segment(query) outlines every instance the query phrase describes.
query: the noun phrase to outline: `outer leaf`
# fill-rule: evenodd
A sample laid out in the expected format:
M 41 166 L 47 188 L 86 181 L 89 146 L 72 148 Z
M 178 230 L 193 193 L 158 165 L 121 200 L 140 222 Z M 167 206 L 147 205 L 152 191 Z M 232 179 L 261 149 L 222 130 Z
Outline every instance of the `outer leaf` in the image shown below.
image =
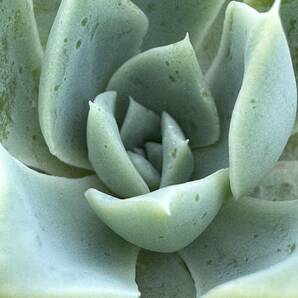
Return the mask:
M 298 257 L 296 252 L 295 256 L 289 258 L 282 263 L 252 275 L 247 276 L 225 284 L 216 288 L 203 297 L 208 298 L 249 298 L 253 297 L 258 298 L 270 297 L 271 298 L 292 298 L 297 296 L 297 283 L 298 275 L 297 271 L 298 261 Z
M 11 154 L 28 165 L 50 173 L 58 175 L 72 176 L 80 175 L 79 171 L 71 168 L 60 162 L 50 154 L 40 130 L 38 116 L 37 102 L 40 68 L 41 59 L 43 55 L 34 18 L 32 0 L 17 0 L 11 1 L 5 0 L 0 3 L 0 114 L 0 141 Z
M 298 84 L 298 20 L 297 16 L 298 6 L 298 2 L 295 0 L 282 0 L 281 5 L 280 12 L 283 25 L 287 38 L 289 45 L 290 50 L 296 77 L 296 81 Z M 267 11 L 271 6 L 274 2 L 274 0 L 246 0 L 244 2 L 261 11 Z
M 88 0 L 84 1 L 70 0 L 63 0 L 60 7 L 49 37 L 42 70 L 40 89 L 39 108 L 41 127 L 47 143 L 52 153 L 67 163 L 84 168 L 90 168 L 87 156 L 86 139 L 86 126 L 88 111 L 88 102 L 104 89 L 108 80 L 115 70 L 125 61 L 137 52 L 147 28 L 147 20 L 144 14 L 128 0 Z
M 38 27 L 39 34 L 43 47 L 45 48 L 47 41 L 49 33 L 55 18 L 59 7 L 61 2 L 61 0 L 33 0 L 34 8 L 34 12 L 36 20 Z
M 196 150 L 194 154 L 197 166 L 194 173 L 196 179 L 206 176 L 222 168 L 229 167 L 229 157 L 228 138 L 230 125 L 230 121 L 235 102 L 238 96 L 239 91 L 241 87 L 244 73 L 244 54 L 245 42 L 247 34 L 254 25 L 258 18 L 258 13 L 254 10 L 247 7 L 240 3 L 233 2 L 229 4 L 226 13 L 222 38 L 218 52 L 213 62 L 206 75 L 206 78 L 217 105 L 220 121 L 221 132 L 219 141 L 214 145 Z
M 130 245 L 119 238 L 103 225 L 93 214 L 83 196 L 83 192 L 90 187 L 96 187 L 105 190 L 95 177 L 89 177 L 78 179 L 69 179 L 43 175 L 27 168 L 17 161 L 11 158 L 1 146 L 0 153 L 0 164 L 1 168 L 0 187 L 0 298 L 55 298 L 59 297 L 70 298 L 138 297 L 139 293 L 134 282 L 135 266 L 138 249 Z
M 251 194 L 251 196 L 264 200 L 280 201 L 289 200 L 297 200 L 298 196 L 298 187 L 297 183 L 298 179 L 298 161 L 288 162 L 290 161 L 283 161 L 277 163 L 277 164 L 271 173 L 262 180 L 261 184 L 258 185 Z
M 296 94 L 295 83 L 288 49 L 279 19 L 276 6 L 270 13 L 264 14 L 258 13 L 244 4 L 231 2 L 227 10 L 224 31 L 219 51 L 207 75 L 207 79 L 217 104 L 221 121 L 221 136 L 218 143 L 210 147 L 197 150 L 195 156 L 198 166 L 195 170 L 194 177 L 203 177 L 214 171 L 229 165 L 229 151 L 230 153 L 231 183 L 234 195 L 239 196 L 253 188 L 264 174 L 270 170 L 280 155 L 289 135 L 293 122 L 296 106 Z M 237 102 L 231 125 L 230 138 L 230 150 L 228 144 L 230 121 L 236 98 Z M 276 68 L 281 71 L 277 75 Z
M 147 193 L 149 189 L 147 185 L 131 161 L 123 145 L 114 115 L 114 110 L 116 98 L 116 93 L 111 91 L 100 94 L 95 100 L 94 103 L 90 102 L 90 110 L 88 118 L 87 131 L 87 137 L 89 156 L 90 161 L 101 180 L 115 193 L 122 197 L 129 197 Z
M 220 10 L 215 19 L 210 27 L 207 31 L 203 39 L 197 46 L 196 51 L 198 60 L 203 73 L 206 73 L 211 65 L 217 53 L 220 44 L 225 16 L 226 9 L 231 0 L 226 0 Z
M 87 190 L 86 196 L 90 204 L 98 216 L 102 220 L 117 233 L 125 239 L 139 246 L 150 250 L 162 252 L 172 252 L 182 248 L 189 244 L 200 234 L 204 231 L 216 215 L 224 201 L 230 196 L 228 170 L 222 170 L 202 180 L 187 183 L 163 188 L 153 192 L 126 200 L 121 200 L 94 189 Z
M 188 37 L 187 35 L 184 40 L 168 46 L 151 49 L 130 59 L 117 70 L 111 79 L 108 85 L 108 90 L 114 90 L 118 92 L 119 96 L 118 110 L 120 121 L 124 116 L 124 112 L 128 103 L 127 99 L 129 95 L 145 107 L 161 115 L 162 112 L 167 112 L 179 123 L 187 138 L 189 138 L 191 146 L 195 147 L 212 144 L 219 138 L 219 125 L 216 107 L 213 98 L 210 93 L 197 61 L 196 56 Z
M 192 298 L 196 297 L 196 292 L 193 280 L 182 259 L 176 254 L 166 254 L 154 253 L 142 250 L 141 249 L 138 259 L 136 270 L 136 281 L 142 294 L 142 297 L 151 298 Z
M 232 201 L 225 206 L 205 232 L 192 244 L 180 252 L 188 267 L 196 284 L 198 297 L 215 287 L 224 284 L 216 290 L 212 291 L 203 297 L 215 297 L 248 298 L 279 297 L 292 298 L 297 291 L 297 256 L 296 247 L 298 243 L 298 221 L 297 217 L 298 207 L 298 200 L 293 201 L 275 202 L 254 199 L 248 197 L 236 202 Z M 294 257 L 283 262 L 290 254 Z M 248 275 L 243 280 L 237 278 Z M 229 281 L 233 281 L 225 285 Z
M 199 0 L 167 1 L 152 0 L 132 0 L 147 14 L 149 21 L 149 30 L 144 41 L 143 49 L 146 49 L 169 44 L 177 42 L 183 38 L 187 32 L 189 32 L 192 43 L 195 46 L 201 42 L 207 31 L 216 17 L 225 0 L 207 0 L 209 1 Z
M 243 81 L 232 116 L 229 138 L 230 168 L 230 176 L 232 192 L 237 197 L 245 194 L 257 185 L 262 178 L 271 170 L 281 154 L 291 133 L 295 121 L 297 102 L 297 95 L 295 79 L 289 51 L 278 13 L 278 1 L 268 14 L 258 15 L 258 21 L 248 34 L 246 43 L 245 64 L 245 71 Z

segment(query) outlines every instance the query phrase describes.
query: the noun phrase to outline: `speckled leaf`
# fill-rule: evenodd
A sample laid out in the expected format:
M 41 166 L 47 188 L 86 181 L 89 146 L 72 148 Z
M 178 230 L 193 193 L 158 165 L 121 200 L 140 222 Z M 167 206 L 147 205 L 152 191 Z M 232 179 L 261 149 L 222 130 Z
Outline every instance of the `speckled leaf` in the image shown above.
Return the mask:
M 235 102 L 238 96 L 239 91 L 241 87 L 244 71 L 244 51 L 246 36 L 250 29 L 258 18 L 258 14 L 255 10 L 246 8 L 242 3 L 231 2 L 228 6 L 225 16 L 224 28 L 219 50 L 213 62 L 206 75 L 206 79 L 210 87 L 211 92 L 216 102 L 219 114 L 221 131 L 219 141 L 215 144 L 211 146 L 196 150 L 194 155 L 197 166 L 194 172 L 194 178 L 198 179 L 207 176 L 219 169 L 229 167 L 229 158 L 228 137 L 230 125 L 230 121 Z
M 256 198 L 264 200 L 280 201 L 289 200 L 298 200 L 298 183 L 297 185 L 298 177 L 298 161 L 288 162 L 290 161 L 282 161 L 277 163 L 275 167 L 261 182 L 254 190 L 250 195 Z
M 91 206 L 102 221 L 106 223 L 113 230 L 125 239 L 136 245 L 153 251 L 166 252 L 173 252 L 186 246 L 190 243 L 200 234 L 201 234 L 214 218 L 224 202 L 230 197 L 228 170 L 222 170 L 202 180 L 166 187 L 142 196 L 134 197 L 127 200 L 122 200 L 104 193 L 95 189 L 91 189 L 86 192 L 86 196 Z
M 214 289 L 201 298 L 227 298 L 225 297 L 234 298 L 252 298 L 250 297 L 259 298 L 269 297 L 272 298 L 292 298 L 296 296 L 298 291 L 297 284 L 298 275 L 297 273 L 298 259 L 297 252 L 294 256 L 290 257 L 282 263 L 256 273 L 227 283 Z M 294 246 L 289 246 L 289 251 L 293 250 Z
M 103 93 L 96 97 L 94 103 L 90 102 L 90 109 L 88 117 L 87 132 L 87 138 L 89 158 L 91 163 L 97 174 L 104 183 L 116 194 L 122 197 L 129 197 L 147 193 L 149 189 L 147 185 L 132 163 L 123 145 L 118 127 L 114 115 L 116 96 L 115 92 L 110 91 Z
M 136 281 L 139 287 L 142 297 L 149 298 L 196 298 L 196 292 L 193 280 L 182 259 L 176 254 L 153 253 L 142 249 L 138 257 L 136 272 Z
M 80 171 L 67 166 L 60 162 L 50 154 L 44 140 L 39 126 L 37 102 L 40 68 L 43 53 L 40 43 L 34 18 L 32 1 L 28 0 L 17 0 L 13 1 L 1 1 L 0 4 L 0 111 L 0 141 L 11 154 L 28 165 L 52 174 L 66 176 L 72 176 L 81 175 Z
M 296 114 L 297 98 L 296 84 L 289 51 L 278 13 L 278 0 L 271 10 L 267 13 L 257 15 L 257 22 L 252 25 L 244 43 L 246 49 L 244 57 L 245 61 L 245 70 L 242 84 L 232 116 L 229 137 L 230 171 L 231 188 L 235 197 L 239 197 L 252 190 L 271 169 L 279 158 L 290 136 L 294 123 Z M 244 11 L 249 9 L 243 5 Z
M 19 162 L 11 158 L 1 146 L 0 151 L 0 243 L 0 297 L 23 298 L 92 298 L 96 297 L 101 298 L 135 298 L 140 296 L 134 280 L 138 249 L 122 240 L 98 220 L 88 205 L 83 194 L 90 186 L 105 190 L 94 176 L 77 179 L 60 178 L 41 174 L 27 168 Z
M 57 13 L 61 0 L 33 0 L 35 18 L 37 23 L 40 39 L 43 47 L 45 48 L 50 30 Z
M 149 30 L 144 41 L 142 48 L 147 49 L 177 42 L 183 38 L 187 32 L 190 34 L 190 38 L 194 46 L 200 43 L 226 0 L 191 0 L 175 1 L 145 0 L 133 0 L 145 13 L 148 17 L 149 21 Z
M 236 2 L 231 2 L 227 9 L 223 35 L 219 51 L 207 74 L 207 80 L 216 101 L 221 122 L 221 135 L 218 143 L 210 147 L 197 150 L 194 154 L 197 165 L 194 172 L 194 178 L 203 177 L 221 168 L 231 166 L 231 181 L 234 194 L 239 196 L 253 188 L 264 174 L 269 171 L 278 158 L 286 142 L 293 123 L 293 118 L 295 113 L 296 99 L 295 83 L 288 49 L 276 8 L 267 14 L 261 14 L 244 4 Z M 237 103 L 230 134 L 230 150 L 228 145 L 230 122 L 236 99 Z
M 224 206 L 214 221 L 195 242 L 180 252 L 191 273 L 196 285 L 198 297 L 211 298 L 215 297 L 248 298 L 278 297 L 293 298 L 298 290 L 297 283 L 298 273 L 297 268 L 298 264 L 296 246 L 298 242 L 298 221 L 297 217 L 298 207 L 298 200 L 292 201 L 277 202 L 267 201 L 247 197 L 237 201 L 232 201 Z M 210 290 L 218 286 L 216 290 Z
M 197 61 L 195 53 L 187 35 L 185 39 L 177 43 L 162 47 L 155 48 L 142 53 L 132 58 L 122 65 L 115 73 L 109 82 L 108 89 L 117 91 L 119 95 L 117 110 L 119 120 L 124 117 L 125 108 L 128 104 L 128 96 L 132 96 L 137 101 L 145 107 L 153 111 L 159 115 L 163 112 L 167 112 L 178 122 L 186 137 L 190 139 L 190 145 L 193 147 L 208 145 L 213 143 L 219 138 L 219 122 L 216 107 L 212 96 L 210 93 Z
M 131 1 L 125 0 L 120 1 L 112 0 L 87 0 L 83 1 L 71 0 L 63 0 L 59 9 L 49 36 L 42 69 L 39 102 L 39 111 L 41 127 L 47 143 L 52 153 L 60 159 L 69 164 L 84 168 L 91 168 L 87 157 L 86 138 L 86 126 L 88 111 L 88 102 L 104 89 L 111 75 L 122 63 L 137 52 L 147 28 L 147 18 Z
M 286 34 L 289 45 L 295 73 L 296 77 L 296 81 L 298 84 L 298 19 L 297 15 L 298 9 L 298 0 L 282 0 L 281 5 L 280 11 L 282 23 Z M 274 0 L 245 0 L 244 2 L 255 8 L 260 11 L 265 11 L 269 10 L 271 6 L 274 2 Z

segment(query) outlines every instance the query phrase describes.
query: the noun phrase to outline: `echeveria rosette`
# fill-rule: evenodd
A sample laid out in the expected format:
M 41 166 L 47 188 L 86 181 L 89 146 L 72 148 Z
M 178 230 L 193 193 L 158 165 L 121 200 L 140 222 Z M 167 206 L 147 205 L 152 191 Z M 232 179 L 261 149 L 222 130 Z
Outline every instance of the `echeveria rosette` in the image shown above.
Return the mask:
M 217 55 L 212 59 L 218 44 L 217 37 L 213 43 L 208 34 L 218 29 L 226 1 L 154 1 L 102 0 L 74 1 L 12 1 L 5 0 L 0 2 L 1 24 L 1 142 L 11 154 L 29 166 L 51 174 L 63 176 L 82 176 L 94 169 L 101 181 L 96 176 L 74 179 L 50 176 L 35 172 L 14 159 L 2 147 L 0 153 L 1 172 L 0 229 L 0 297 L 138 297 L 139 293 L 134 279 L 138 248 L 132 244 L 152 250 L 166 252 L 181 250 L 178 254 L 153 254 L 143 250 L 139 257 L 136 280 L 144 297 L 195 296 L 193 277 L 198 297 L 213 288 L 205 297 L 234 297 L 293 296 L 297 291 L 297 255 L 295 251 L 297 239 L 296 201 L 295 192 L 296 183 L 287 176 L 295 174 L 295 163 L 284 162 L 248 197 L 243 197 L 254 188 L 276 163 L 291 133 L 296 111 L 296 86 L 290 55 L 278 14 L 279 0 L 268 13 L 261 14 L 244 4 L 232 2 L 227 7 L 222 37 Z M 95 217 L 83 196 L 88 187 L 87 199 L 101 220 Z M 104 225 L 102 221 L 128 241 L 123 240 Z M 205 61 L 203 50 L 207 51 L 213 52 Z M 272 179 L 281 183 L 272 188 Z M 232 194 L 240 201 L 231 200 Z M 42 72 L 38 89 L 40 67 Z M 200 67 L 202 61 L 205 76 Z M 163 270 L 172 270 L 165 275 Z

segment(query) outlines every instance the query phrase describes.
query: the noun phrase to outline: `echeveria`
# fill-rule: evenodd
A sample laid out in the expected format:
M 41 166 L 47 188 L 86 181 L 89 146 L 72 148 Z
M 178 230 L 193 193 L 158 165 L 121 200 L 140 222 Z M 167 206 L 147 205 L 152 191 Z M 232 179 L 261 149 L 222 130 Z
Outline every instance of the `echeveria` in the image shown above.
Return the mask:
M 293 130 L 296 114 L 297 90 L 296 84 L 298 29 L 298 0 L 278 1 L 263 1 L 187 0 L 183 1 L 151 0 L 52 0 L 1 0 L 0 5 L 0 186 L 0 297 L 22 298 L 49 297 L 148 297 L 295 297 L 298 291 L 297 280 L 298 203 L 297 128 Z

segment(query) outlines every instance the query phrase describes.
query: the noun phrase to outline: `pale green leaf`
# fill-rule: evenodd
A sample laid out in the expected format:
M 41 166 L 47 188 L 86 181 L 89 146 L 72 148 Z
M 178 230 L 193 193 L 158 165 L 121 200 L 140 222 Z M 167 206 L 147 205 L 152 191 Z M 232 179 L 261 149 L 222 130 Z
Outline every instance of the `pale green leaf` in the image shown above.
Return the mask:
M 185 139 L 184 135 L 176 121 L 168 114 L 165 111 L 162 115 L 162 139 L 163 159 L 161 181 L 160 187 L 163 187 L 183 183 L 189 181 L 190 178 L 193 171 L 194 164 L 193 157 L 191 150 L 188 144 L 188 140 Z
M 127 153 L 133 164 L 148 186 L 151 191 L 158 189 L 160 185 L 160 175 L 159 173 L 147 159 L 143 156 L 139 154 L 132 152 L 128 151 Z
M 219 138 L 219 122 L 216 107 L 213 98 L 210 93 L 197 61 L 196 56 L 188 37 L 187 35 L 185 39 L 177 43 L 162 47 L 155 48 L 142 53 L 132 58 L 122 65 L 114 74 L 108 84 L 108 90 L 114 90 L 118 92 L 118 104 L 117 108 L 118 118 L 121 120 L 124 116 L 125 109 L 128 104 L 128 96 L 132 97 L 143 106 L 153 111 L 159 115 L 163 112 L 167 112 L 178 122 L 186 137 L 190 139 L 190 146 L 195 147 L 212 144 Z
M 183 38 L 188 31 L 192 44 L 196 47 L 202 40 L 226 0 L 194 0 L 172 1 L 148 0 L 133 0 L 133 2 L 139 6 L 147 16 L 149 20 L 149 29 L 144 41 L 142 48 L 147 49 L 177 42 Z
M 193 280 L 182 259 L 176 254 L 169 254 L 153 253 L 145 250 L 141 250 L 138 257 L 136 272 L 136 281 L 143 298 L 196 298 L 196 292 Z
M 67 166 L 51 155 L 46 145 L 39 126 L 38 111 L 37 102 L 40 70 L 42 57 L 43 54 L 34 18 L 32 1 L 28 0 L 15 0 L 13 1 L 2 1 L 0 4 L 0 111 L 0 141 L 11 154 L 26 164 L 30 166 L 52 174 L 66 176 L 78 176 L 82 174 L 79 170 Z
M 237 201 L 231 201 L 223 207 L 213 222 L 196 241 L 180 252 L 190 271 L 195 282 L 198 298 L 210 290 L 210 294 L 202 297 L 246 298 L 281 297 L 292 298 L 294 293 L 298 292 L 297 280 L 298 276 L 297 266 L 298 222 L 297 214 L 298 210 L 298 200 L 278 202 L 268 201 L 247 197 Z M 237 279 L 244 276 L 248 276 L 243 279 Z M 217 290 L 211 290 L 219 285 Z M 225 285 L 228 281 L 232 282 Z
M 0 244 L 0 298 L 55 298 L 59 297 L 68 298 L 117 298 L 135 298 L 140 296 L 134 280 L 138 249 L 122 240 L 97 219 L 84 198 L 84 191 L 90 187 L 106 190 L 94 176 L 77 179 L 70 179 L 44 175 L 27 168 L 19 162 L 11 158 L 1 146 L 0 151 Z
M 229 167 L 229 154 L 228 139 L 231 115 L 241 86 L 244 73 L 244 50 L 247 33 L 258 18 L 258 13 L 254 10 L 247 7 L 240 3 L 233 2 L 228 5 L 226 12 L 222 37 L 218 52 L 213 62 L 206 75 L 206 79 L 217 105 L 220 121 L 220 138 L 218 142 L 211 146 L 199 149 L 194 152 L 197 167 L 195 168 L 194 175 L 196 179 L 207 176 L 219 169 Z
M 89 158 L 92 165 L 97 174 L 100 178 L 113 192 L 122 197 L 131 197 L 149 192 L 149 188 L 136 169 L 130 159 L 123 145 L 118 127 L 114 115 L 116 96 L 116 92 L 108 91 L 97 96 L 94 102 L 90 102 L 90 109 L 88 117 L 87 132 L 87 138 Z
M 162 146 L 160 143 L 152 142 L 148 142 L 144 145 L 148 159 L 156 169 L 160 172 L 161 172 L 162 168 L 162 160 L 163 156 L 162 151 Z
M 231 0 L 226 0 L 220 10 L 210 27 L 206 32 L 202 41 L 197 45 L 196 50 L 198 60 L 203 73 L 206 73 L 211 65 L 217 53 L 220 44 L 223 27 L 225 16 L 227 6 Z
M 278 13 L 278 1 L 268 13 L 258 14 L 256 23 L 251 26 L 245 42 L 245 70 L 242 84 L 232 116 L 229 138 L 230 170 L 230 177 L 232 191 L 236 198 L 244 195 L 258 184 L 261 179 L 271 170 L 281 154 L 289 138 L 295 121 L 297 101 L 297 94 L 295 78 L 292 66 L 290 54 Z M 243 10 L 249 10 L 243 4 Z
M 91 189 L 86 192 L 86 196 L 90 204 L 100 219 L 122 237 L 135 245 L 154 251 L 165 252 L 173 252 L 186 246 L 202 233 L 214 218 L 224 202 L 230 197 L 228 170 L 222 170 L 204 179 L 200 180 L 163 188 L 145 195 L 122 200 L 104 193 L 95 189 Z
M 203 177 L 221 168 L 230 166 L 231 183 L 234 195 L 238 197 L 252 190 L 263 176 L 272 168 L 279 157 L 286 143 L 293 125 L 296 107 L 296 86 L 288 48 L 276 7 L 266 14 L 261 14 L 243 3 L 231 2 L 227 9 L 222 39 L 218 53 L 207 74 L 207 80 L 216 101 L 221 123 L 221 134 L 219 142 L 210 147 L 199 149 L 194 153 L 196 164 L 194 178 Z M 230 128 L 230 120 L 232 116 L 231 129 Z
M 298 0 L 282 0 L 281 3 L 280 11 L 282 23 L 286 34 L 289 45 L 290 50 L 293 64 L 296 77 L 296 81 L 298 84 L 298 18 L 297 14 L 298 8 Z M 264 12 L 270 9 L 274 2 L 274 0 L 245 0 L 244 2 L 255 8 L 260 11 Z
M 47 143 L 51 152 L 65 162 L 83 168 L 89 168 L 90 166 L 87 156 L 86 137 L 86 126 L 88 111 L 88 101 L 92 99 L 105 88 L 110 77 L 117 68 L 126 60 L 138 52 L 142 39 L 146 32 L 147 26 L 147 18 L 131 1 L 127 0 L 118 1 L 114 0 L 87 0 L 83 1 L 71 0 L 63 0 L 60 6 L 48 39 L 41 76 L 39 103 L 39 112 L 41 127 Z
M 125 148 L 129 150 L 133 149 L 135 147 L 142 146 L 147 141 L 156 141 L 160 140 L 160 117 L 153 112 L 145 108 L 130 97 L 130 100 L 126 115 L 123 123 L 121 126 L 120 132 L 121 138 Z
M 34 10 L 35 17 L 38 28 L 40 39 L 43 47 L 45 48 L 47 41 L 49 33 L 55 18 L 59 7 L 61 2 L 61 0 L 33 0 Z
M 250 195 L 256 198 L 275 201 L 294 200 L 298 200 L 298 183 L 297 185 L 298 177 L 298 161 L 288 162 L 290 161 L 282 161 L 277 163 L 275 167 L 261 182 L 254 190 Z

